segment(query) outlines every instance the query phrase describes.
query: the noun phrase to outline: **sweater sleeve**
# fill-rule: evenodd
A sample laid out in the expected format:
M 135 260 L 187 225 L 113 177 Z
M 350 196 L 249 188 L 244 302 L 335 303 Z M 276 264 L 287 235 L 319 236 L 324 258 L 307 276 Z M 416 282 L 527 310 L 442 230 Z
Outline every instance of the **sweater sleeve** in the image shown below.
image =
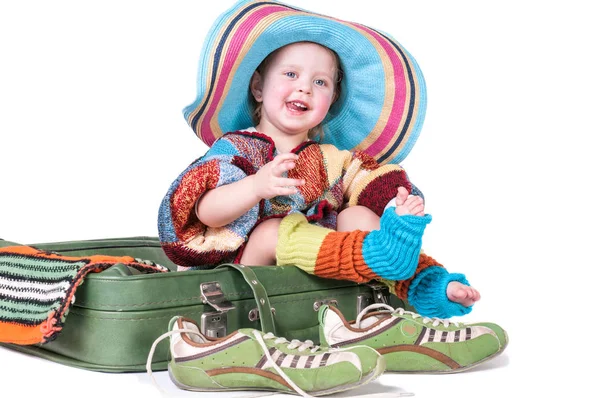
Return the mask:
M 238 155 L 235 147 L 225 136 L 216 141 L 206 154 L 187 167 L 171 185 L 160 206 L 158 221 L 159 238 L 166 254 L 176 264 L 185 267 L 212 268 L 221 263 L 233 260 L 237 251 L 243 244 L 247 235 L 258 219 L 258 205 L 238 219 L 223 227 L 212 228 L 205 225 L 196 217 L 195 206 L 200 196 L 209 190 L 240 180 L 254 173 L 252 165 L 244 158 Z
M 344 200 L 348 206 L 361 205 L 367 207 L 380 216 L 383 214 L 384 209 L 391 199 L 396 196 L 398 187 L 403 186 L 412 194 L 423 195 L 411 183 L 405 171 L 400 165 L 394 164 L 379 165 L 375 159 L 366 153 L 361 151 L 352 152 L 346 151 L 338 151 L 334 154 L 330 149 L 324 153 L 329 152 L 328 167 L 335 164 L 334 157 L 341 165 L 341 177 L 343 182 Z

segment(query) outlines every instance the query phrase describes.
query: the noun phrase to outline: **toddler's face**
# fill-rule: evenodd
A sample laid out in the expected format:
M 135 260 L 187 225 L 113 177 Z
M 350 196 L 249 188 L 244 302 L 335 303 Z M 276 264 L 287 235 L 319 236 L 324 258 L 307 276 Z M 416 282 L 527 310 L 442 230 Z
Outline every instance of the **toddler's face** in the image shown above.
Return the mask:
M 257 83 L 253 85 L 252 92 L 258 102 L 263 102 L 259 131 L 269 132 L 273 127 L 284 134 L 307 134 L 309 129 L 318 125 L 326 116 L 333 99 L 335 84 L 334 77 L 337 69 L 335 57 L 328 49 L 313 43 L 303 42 L 289 45 L 281 49 L 276 53 Z

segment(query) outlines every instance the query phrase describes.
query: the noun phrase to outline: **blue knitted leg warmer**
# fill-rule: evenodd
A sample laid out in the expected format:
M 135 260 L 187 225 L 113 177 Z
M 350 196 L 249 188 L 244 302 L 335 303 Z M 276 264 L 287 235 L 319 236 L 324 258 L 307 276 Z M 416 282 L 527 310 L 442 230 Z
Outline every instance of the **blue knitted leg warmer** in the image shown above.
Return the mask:
M 422 238 L 426 225 L 431 222 L 431 216 L 397 215 L 394 208 L 388 208 L 383 214 L 380 221 L 381 228 L 370 232 L 363 241 L 362 254 L 365 262 L 373 272 L 382 278 L 395 281 L 408 279 L 415 273 L 417 266 L 422 243 Z
M 411 283 L 408 292 L 408 301 L 416 310 L 419 314 L 429 317 L 436 317 L 444 319 L 467 314 L 471 312 L 473 306 L 467 307 L 449 300 L 446 292 L 447 286 L 451 281 L 456 281 L 469 286 L 469 283 L 463 274 L 455 273 L 449 273 L 444 267 L 429 267 L 420 272 Z

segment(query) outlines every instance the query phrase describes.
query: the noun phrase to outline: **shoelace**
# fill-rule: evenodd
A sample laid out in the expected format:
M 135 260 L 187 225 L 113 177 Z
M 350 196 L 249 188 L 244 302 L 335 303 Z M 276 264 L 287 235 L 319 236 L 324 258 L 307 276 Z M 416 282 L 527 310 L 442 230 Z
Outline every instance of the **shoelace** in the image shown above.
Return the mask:
M 300 395 L 306 398 L 315 398 L 302 390 L 294 383 L 289 378 L 273 360 L 264 341 L 274 338 L 276 339 L 273 343 L 278 344 L 287 342 L 290 343 L 287 347 L 290 349 L 298 349 L 298 351 L 303 351 L 310 348 L 312 353 L 315 353 L 319 348 L 319 346 L 315 346 L 311 340 L 307 340 L 303 343 L 295 339 L 290 342 L 284 338 L 275 336 L 270 332 L 263 335 L 258 331 L 254 330 L 253 332 L 263 351 L 269 362 L 275 369 L 281 377 L 285 379 L 288 384 Z M 402 392 L 398 393 L 380 393 L 355 395 L 350 398 L 358 398 L 362 397 L 369 398 L 384 398 L 407 397 L 414 396 L 414 394 L 410 392 Z M 242 398 L 255 398 L 278 394 L 280 393 L 266 393 L 268 394 L 263 394 L 244 397 Z M 342 351 L 346 351 L 347 349 L 342 348 L 340 349 L 331 349 L 329 350 Z
M 278 344 L 288 342 L 285 338 L 275 336 L 270 332 L 264 335 L 263 335 L 258 331 L 254 329 L 253 333 L 257 340 L 270 364 L 285 381 L 300 395 L 306 398 L 315 398 L 301 389 L 288 377 L 272 358 L 264 340 L 275 338 L 274 344 Z M 316 352 L 320 347 L 313 345 L 312 341 L 308 340 L 302 343 L 298 340 L 292 340 L 288 346 L 289 350 L 298 347 L 298 351 L 302 351 L 312 347 L 311 352 L 312 353 Z
M 158 337 L 153 343 L 149 352 L 146 364 L 146 370 L 148 374 L 151 379 L 153 385 L 160 391 L 162 395 L 169 395 L 168 392 L 161 388 L 157 382 L 152 372 L 152 362 L 155 350 L 157 346 L 162 340 L 175 334 L 189 333 L 193 334 L 200 335 L 200 333 L 194 330 L 188 329 L 179 329 L 177 330 L 172 330 L 165 333 Z
M 303 351 L 310 348 L 312 354 L 320 348 L 310 340 L 303 342 L 294 339 L 291 342 L 282 337 L 277 337 L 270 332 L 263 335 L 258 331 L 254 330 L 253 333 L 262 349 L 269 362 L 280 376 L 300 395 L 306 398 L 316 398 L 304 391 L 293 382 L 273 360 L 271 356 L 264 340 L 275 339 L 274 343 L 277 344 L 288 342 L 288 348 Z M 152 371 L 152 361 L 156 347 L 162 340 L 175 334 L 189 333 L 203 337 L 201 333 L 195 330 L 187 329 L 170 330 L 158 337 L 153 343 L 149 352 L 146 364 L 146 370 L 151 379 L 152 383 L 162 395 L 169 395 L 169 393 L 160 387 L 155 378 Z M 384 393 L 364 394 L 352 396 L 351 398 L 358 398 L 362 397 L 371 398 L 390 398 L 415 396 L 410 392 L 401 392 L 399 393 Z M 242 398 L 255 398 L 279 394 L 281 392 L 270 392 L 262 394 L 246 396 Z M 345 349 L 338 349 L 342 351 Z
M 314 398 L 312 395 L 308 394 L 294 383 L 273 360 L 264 340 L 275 339 L 274 344 L 288 343 L 288 349 L 296 349 L 301 352 L 309 348 L 312 354 L 320 348 L 310 340 L 303 342 L 296 340 L 289 341 L 281 337 L 277 337 L 271 332 L 264 335 L 254 329 L 253 333 L 262 349 L 269 362 L 280 376 L 300 395 L 306 398 Z M 190 333 L 203 337 L 201 333 L 195 330 L 189 329 L 180 329 L 176 330 L 172 330 L 161 335 L 153 342 L 147 359 L 146 370 L 154 386 L 164 395 L 169 395 L 166 391 L 159 386 L 152 372 L 152 361 L 155 350 L 157 346 L 162 340 L 175 334 Z
M 458 327 L 462 326 L 459 322 L 453 321 L 446 319 L 424 317 L 419 314 L 409 311 L 407 311 L 400 307 L 396 309 L 386 304 L 380 303 L 376 303 L 368 306 L 361 311 L 358 315 L 356 319 L 355 324 L 360 328 L 360 324 L 364 316 L 370 311 L 374 309 L 383 309 L 389 311 L 391 314 L 406 315 L 410 316 L 414 319 L 422 318 L 423 323 L 426 324 L 432 323 L 432 326 L 437 326 L 440 324 L 447 328 L 452 324 Z
M 300 352 L 307 350 L 305 349 L 310 349 L 310 353 L 315 353 L 320 347 L 314 344 L 311 340 L 307 340 L 304 342 L 294 339 L 290 341 L 282 337 L 278 337 L 270 332 L 263 335 L 262 337 L 264 340 L 275 339 L 274 344 L 290 343 L 287 346 L 288 349 L 295 349 Z

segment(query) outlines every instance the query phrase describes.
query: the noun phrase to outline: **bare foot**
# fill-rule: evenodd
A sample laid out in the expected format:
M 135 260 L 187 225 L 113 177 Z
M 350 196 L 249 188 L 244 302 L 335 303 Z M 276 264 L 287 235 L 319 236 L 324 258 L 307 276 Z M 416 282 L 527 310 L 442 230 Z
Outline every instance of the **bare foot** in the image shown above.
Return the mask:
M 407 189 L 403 187 L 398 187 L 398 193 L 396 197 L 396 206 L 395 210 L 398 215 L 403 215 L 410 214 L 420 216 L 424 216 L 424 204 L 423 199 L 419 196 L 413 195 L 409 195 Z
M 448 284 L 447 289 L 447 296 L 450 301 L 456 302 L 463 305 L 463 306 L 468 307 L 472 305 L 480 299 L 480 293 L 475 289 L 471 287 L 456 281 L 453 281 Z

